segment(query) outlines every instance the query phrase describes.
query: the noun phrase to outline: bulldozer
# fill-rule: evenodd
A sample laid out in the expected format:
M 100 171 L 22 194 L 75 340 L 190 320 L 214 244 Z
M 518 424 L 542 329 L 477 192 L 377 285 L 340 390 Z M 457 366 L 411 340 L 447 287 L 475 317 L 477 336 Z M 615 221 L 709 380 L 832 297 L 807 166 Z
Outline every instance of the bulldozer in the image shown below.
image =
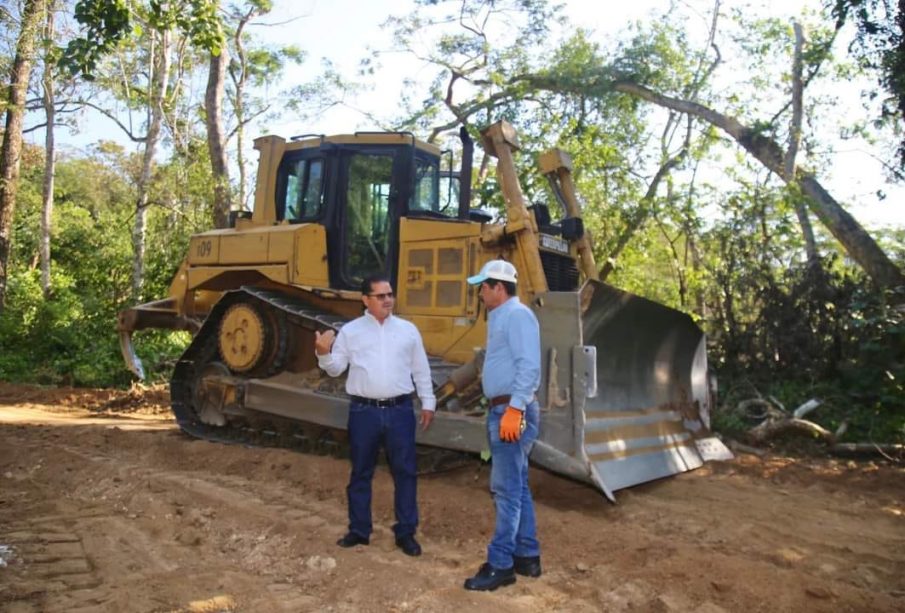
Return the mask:
M 519 138 L 510 123 L 498 122 L 480 132 L 484 153 L 496 161 L 497 181 L 505 203 L 504 215 L 471 208 L 473 141 L 463 127 L 460 171 L 443 170 L 443 152 L 409 133 L 361 132 L 345 135 L 264 136 L 253 141 L 259 156 L 253 211 L 232 213 L 229 227 L 195 234 L 165 298 L 129 308 L 119 314 L 117 327 L 125 363 L 140 378 L 145 374 L 133 346 L 133 332 L 149 328 L 188 330 L 194 337 L 174 367 L 170 384 L 172 412 L 183 431 L 209 440 L 244 441 L 263 432 L 323 448 L 341 444 L 349 409 L 342 378 L 333 380 L 318 369 L 314 349 L 315 331 L 335 330 L 362 313 L 360 280 L 374 273 L 388 274 L 397 296 L 394 313 L 417 325 L 428 354 L 439 407 L 430 429 L 417 434 L 418 445 L 477 455 L 488 448 L 480 381 L 487 312 L 465 281 L 490 259 L 507 259 L 519 270 L 518 297 L 536 313 L 542 334 L 542 380 L 537 396 L 541 409 L 540 433 L 530 461 L 553 472 L 594 485 L 612 501 L 616 490 L 698 468 L 707 460 L 731 455 L 709 429 L 709 413 L 713 400 L 708 373 L 705 335 L 687 314 L 600 282 L 571 175 L 571 159 L 558 149 L 540 156 L 539 165 L 561 210 L 553 222 L 548 206 L 527 204 L 515 166 Z

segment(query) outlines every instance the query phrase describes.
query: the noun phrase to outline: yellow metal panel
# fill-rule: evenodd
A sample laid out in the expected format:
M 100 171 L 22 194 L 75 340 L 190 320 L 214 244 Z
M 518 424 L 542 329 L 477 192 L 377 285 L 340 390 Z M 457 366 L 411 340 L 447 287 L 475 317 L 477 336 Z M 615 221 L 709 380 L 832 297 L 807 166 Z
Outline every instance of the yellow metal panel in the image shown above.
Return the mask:
M 266 262 L 269 233 L 255 230 L 220 237 L 220 254 L 219 263 L 224 265 L 235 264 L 251 264 Z
M 398 286 L 397 291 L 399 295 L 397 307 L 401 313 L 407 314 L 464 316 L 466 303 L 466 272 L 465 259 L 466 241 L 461 240 L 438 240 L 427 243 L 416 242 L 402 245 L 399 267 Z M 453 252 L 459 252 L 459 256 L 453 256 Z
M 434 145 L 415 139 L 410 135 L 398 133 L 361 133 L 359 134 L 346 134 L 326 136 L 316 136 L 287 143 L 286 149 L 290 151 L 320 146 L 325 143 L 355 145 L 377 144 L 382 145 L 399 145 L 410 146 L 414 143 L 417 149 L 425 151 L 432 155 L 437 156 L 441 155 L 441 150 Z
M 299 285 L 307 285 L 317 287 L 329 287 L 329 273 L 327 263 L 326 233 L 322 225 L 311 224 L 296 227 L 298 228 L 294 234 L 294 266 L 292 266 L 292 283 Z
M 208 264 L 214 264 L 218 263 L 220 250 L 219 236 L 206 233 L 191 237 L 188 255 L 188 261 L 189 265 Z
M 484 328 L 480 325 L 480 335 L 474 336 L 475 340 L 462 344 L 463 337 L 474 331 L 477 323 L 463 318 L 411 315 L 401 315 L 417 326 L 422 337 L 426 350 L 429 354 L 443 357 L 447 361 L 458 363 L 463 363 L 470 360 L 474 357 L 474 348 L 483 345 Z M 460 345 L 457 349 L 452 349 Z
M 286 141 L 280 137 L 271 135 L 258 138 L 254 142 L 254 147 L 260 152 L 255 193 L 255 204 L 252 218 L 255 224 L 262 225 L 270 225 L 276 221 L 276 208 L 275 198 L 278 168 L 286 146 Z
M 266 261 L 269 263 L 284 263 L 288 262 L 292 259 L 295 240 L 299 226 L 294 226 L 286 225 L 269 228 Z
M 480 236 L 480 224 L 476 223 L 413 219 L 403 218 L 400 229 L 401 249 L 399 265 L 397 310 L 402 314 L 462 317 L 466 316 L 467 285 L 465 281 L 470 272 L 469 253 L 469 243 Z
M 414 241 L 427 241 L 480 236 L 481 230 L 481 224 L 474 222 L 446 221 L 422 219 L 402 218 L 400 225 L 400 232 L 401 240 L 405 242 Z
M 421 332 L 428 352 L 453 362 L 461 363 L 472 359 L 474 348 L 484 344 L 484 321 L 475 322 L 475 298 L 469 290 L 465 279 L 475 272 L 475 259 L 480 251 L 480 224 L 476 223 L 413 219 L 402 219 L 400 233 L 400 256 L 396 290 L 398 298 L 396 308 L 397 313 L 413 321 Z

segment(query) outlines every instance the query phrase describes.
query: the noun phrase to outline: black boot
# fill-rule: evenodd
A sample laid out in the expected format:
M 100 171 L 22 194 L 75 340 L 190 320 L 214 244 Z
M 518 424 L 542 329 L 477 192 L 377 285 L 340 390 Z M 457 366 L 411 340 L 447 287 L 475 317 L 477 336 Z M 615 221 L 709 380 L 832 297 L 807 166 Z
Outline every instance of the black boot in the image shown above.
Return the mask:
M 360 545 L 369 545 L 369 538 L 364 537 L 352 532 L 350 532 L 337 541 L 337 545 L 344 548 L 348 548 Z
M 422 552 L 421 546 L 416 540 L 413 535 L 396 536 L 395 542 L 397 547 L 403 551 L 407 556 L 420 556 Z
M 536 578 L 541 576 L 542 572 L 540 556 L 526 556 L 528 557 L 513 556 L 514 567 L 514 572 L 520 575 Z
M 517 582 L 513 568 L 505 569 L 496 569 L 488 563 L 484 563 L 480 568 L 477 574 L 465 581 L 464 586 L 466 590 L 483 591 L 491 591 L 503 586 Z

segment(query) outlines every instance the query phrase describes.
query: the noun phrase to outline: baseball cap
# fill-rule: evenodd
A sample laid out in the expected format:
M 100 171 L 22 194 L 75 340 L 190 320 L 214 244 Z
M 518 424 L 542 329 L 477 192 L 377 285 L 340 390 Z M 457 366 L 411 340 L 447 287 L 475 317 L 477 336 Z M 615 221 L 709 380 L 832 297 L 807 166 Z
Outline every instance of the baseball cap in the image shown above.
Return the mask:
M 473 285 L 477 285 L 489 279 L 493 279 L 508 282 L 517 283 L 517 272 L 514 266 L 510 263 L 506 261 L 497 259 L 486 262 L 477 275 L 472 276 L 467 279 L 468 284 Z

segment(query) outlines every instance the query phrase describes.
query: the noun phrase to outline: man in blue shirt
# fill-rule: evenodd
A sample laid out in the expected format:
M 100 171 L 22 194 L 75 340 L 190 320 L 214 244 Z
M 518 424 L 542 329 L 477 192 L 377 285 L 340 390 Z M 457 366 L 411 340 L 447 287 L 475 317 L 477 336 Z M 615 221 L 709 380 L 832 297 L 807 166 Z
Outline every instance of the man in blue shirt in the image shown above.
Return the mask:
M 520 302 L 516 295 L 517 271 L 512 264 L 503 260 L 492 260 L 484 265 L 479 274 L 468 278 L 468 284 L 479 286 L 479 295 L 488 311 L 488 333 L 482 376 L 483 393 L 489 400 L 488 433 L 492 458 L 491 486 L 496 512 L 495 532 L 488 547 L 487 559 L 476 575 L 466 580 L 464 586 L 468 590 L 491 590 L 516 582 L 516 574 L 537 577 L 541 575 L 540 550 L 537 538 L 534 506 L 528 483 L 528 456 L 538 435 L 539 409 L 535 394 L 540 382 L 540 337 L 538 321 L 532 311 Z

